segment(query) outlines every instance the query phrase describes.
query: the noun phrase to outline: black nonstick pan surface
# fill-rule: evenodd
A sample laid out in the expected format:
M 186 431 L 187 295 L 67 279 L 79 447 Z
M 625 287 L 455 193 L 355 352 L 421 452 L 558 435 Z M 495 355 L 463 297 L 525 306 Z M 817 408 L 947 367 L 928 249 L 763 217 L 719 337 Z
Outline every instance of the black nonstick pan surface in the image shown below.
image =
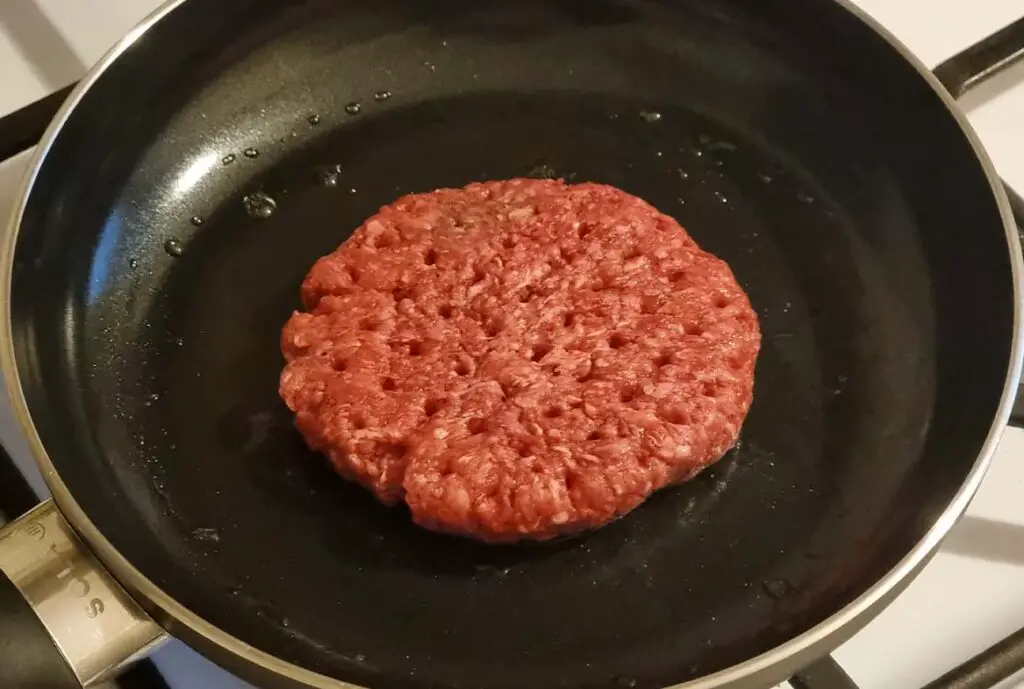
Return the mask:
M 117 574 L 136 568 L 128 587 L 141 598 L 154 586 L 206 623 L 200 628 L 166 619 L 171 629 L 233 667 L 206 632 L 214 627 L 286 663 L 362 686 L 497 689 L 668 686 L 712 674 L 770 651 L 835 615 L 905 561 L 965 486 L 975 485 L 1012 365 L 1015 320 L 1012 256 L 990 176 L 948 105 L 910 62 L 841 5 L 817 0 L 723 1 L 590 0 L 306 2 L 182 2 L 105 70 L 70 112 L 32 184 L 17 238 L 11 300 L 15 355 L 28 411 L 60 481 L 110 547 L 98 553 Z M 487 546 L 429 533 L 334 475 L 324 460 L 305 448 L 277 394 L 280 328 L 298 303 L 298 285 L 314 260 L 339 245 L 364 218 L 402 194 L 517 175 L 612 183 L 675 216 L 702 246 L 728 261 L 759 313 L 764 337 L 753 406 L 739 446 L 712 469 L 598 532 L 545 545 Z

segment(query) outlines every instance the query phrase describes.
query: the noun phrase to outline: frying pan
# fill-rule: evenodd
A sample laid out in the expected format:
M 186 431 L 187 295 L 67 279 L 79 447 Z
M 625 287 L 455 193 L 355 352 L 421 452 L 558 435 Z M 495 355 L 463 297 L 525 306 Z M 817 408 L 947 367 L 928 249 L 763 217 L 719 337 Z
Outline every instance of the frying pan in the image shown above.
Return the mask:
M 1021 364 L 1019 301 L 1020 252 L 1007 199 L 976 137 L 942 85 L 886 33 L 846 3 L 815 0 L 522 0 L 518 2 L 179 0 L 165 6 L 114 49 L 74 91 L 41 141 L 6 243 L 5 339 L 0 358 L 13 406 L 55 498 L 4 532 L 0 564 L 55 637 L 75 678 L 94 682 L 160 639 L 164 628 L 235 672 L 266 686 L 452 688 L 763 687 L 784 679 L 847 639 L 894 597 L 926 562 L 976 490 L 1010 411 Z M 547 545 L 495 547 L 429 533 L 339 478 L 300 441 L 277 394 L 279 329 L 298 302 L 298 285 L 314 259 L 336 247 L 361 220 L 402 193 L 525 174 L 616 184 L 677 217 L 701 245 L 729 262 L 759 313 L 764 336 L 754 403 L 739 446 L 712 469 L 596 533 Z M 951 87 L 1009 62 L 1024 43 L 1020 22 L 944 72 Z M 8 652 L 0 664 L 22 667 L 24 686 L 35 686 L 25 658 Z

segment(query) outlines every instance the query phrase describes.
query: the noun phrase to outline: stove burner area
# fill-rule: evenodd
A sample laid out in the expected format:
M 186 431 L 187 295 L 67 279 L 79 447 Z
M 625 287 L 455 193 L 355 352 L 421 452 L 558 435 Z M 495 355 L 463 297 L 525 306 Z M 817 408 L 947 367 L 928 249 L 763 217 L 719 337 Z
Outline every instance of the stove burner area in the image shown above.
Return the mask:
M 958 98 L 1024 54 L 1024 19 L 1020 19 L 980 43 L 939 65 L 934 71 L 953 96 Z M 0 119 L 0 228 L 3 228 L 16 185 L 3 166 L 36 144 L 59 108 L 73 88 L 73 84 Z M 1019 630 L 926 685 L 923 689 L 991 689 L 1024 670 L 1024 629 Z M 188 682 L 175 681 L 161 664 L 145 657 L 111 680 L 94 686 L 106 689 L 208 689 L 227 687 L 239 689 L 250 686 L 229 676 L 226 684 L 215 676 L 200 675 L 203 670 L 182 674 L 190 677 Z M 0 527 L 38 505 L 37 493 L 27 479 L 22 447 L 0 447 Z M 857 684 L 833 656 L 826 656 L 795 675 L 777 689 L 859 689 Z M 1024 245 L 1024 198 L 1004 183 L 1021 241 Z M 1024 428 L 1024 392 L 1020 392 L 1012 410 L 1011 422 Z M 884 652 L 896 653 L 898 649 L 881 647 L 879 661 L 885 664 Z M 4 689 L 4 669 L 0 666 L 0 689 Z M 11 626 L 0 624 L 0 636 Z M 0 39 L 4 27 L 0 15 Z M 0 585 L 8 581 L 0 573 Z M 202 218 L 197 217 L 193 224 L 202 224 Z M 1005 50 L 1012 45 L 1019 46 L 1017 50 Z M 19 458 L 17 463 L 8 450 Z M 0 427 L 7 419 L 0 418 Z M 8 411 L 0 408 L 0 415 Z M 5 443 L 10 438 L 0 437 Z

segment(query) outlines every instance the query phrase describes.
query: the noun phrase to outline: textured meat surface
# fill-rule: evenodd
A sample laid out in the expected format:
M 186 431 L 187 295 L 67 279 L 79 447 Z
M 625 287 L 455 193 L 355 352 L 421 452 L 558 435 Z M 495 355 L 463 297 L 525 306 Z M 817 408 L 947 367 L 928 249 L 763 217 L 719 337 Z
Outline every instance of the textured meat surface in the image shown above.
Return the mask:
M 606 185 L 515 179 L 405 196 L 366 221 L 341 247 L 315 264 L 301 288 L 306 311 L 294 313 L 284 328 L 281 346 L 287 362 L 279 388 L 309 446 L 326 454 L 340 474 L 365 486 L 386 503 L 406 501 L 416 522 L 428 528 L 499 542 L 526 538 L 543 539 L 597 527 L 636 507 L 655 490 L 690 478 L 722 456 L 736 441 L 752 400 L 755 362 L 760 344 L 760 329 L 748 299 L 723 261 L 701 250 L 676 221 L 638 198 Z

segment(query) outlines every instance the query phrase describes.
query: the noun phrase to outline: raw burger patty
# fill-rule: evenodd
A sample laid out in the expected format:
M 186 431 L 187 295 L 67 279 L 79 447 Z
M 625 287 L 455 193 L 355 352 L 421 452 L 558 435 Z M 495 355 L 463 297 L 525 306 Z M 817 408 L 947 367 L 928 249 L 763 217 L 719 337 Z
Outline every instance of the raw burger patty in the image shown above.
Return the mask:
M 759 325 L 748 299 L 724 262 L 700 249 L 676 221 L 640 199 L 610 186 L 515 178 L 405 196 L 366 221 L 339 249 L 317 261 L 301 287 L 306 311 L 294 313 L 283 330 L 282 347 L 286 362 L 279 388 L 309 446 L 326 454 L 340 474 L 363 485 L 387 505 L 404 499 L 420 526 L 494 542 L 547 538 L 597 527 L 635 508 L 657 489 L 692 478 L 734 446 L 752 400 L 755 361 L 760 345 Z

